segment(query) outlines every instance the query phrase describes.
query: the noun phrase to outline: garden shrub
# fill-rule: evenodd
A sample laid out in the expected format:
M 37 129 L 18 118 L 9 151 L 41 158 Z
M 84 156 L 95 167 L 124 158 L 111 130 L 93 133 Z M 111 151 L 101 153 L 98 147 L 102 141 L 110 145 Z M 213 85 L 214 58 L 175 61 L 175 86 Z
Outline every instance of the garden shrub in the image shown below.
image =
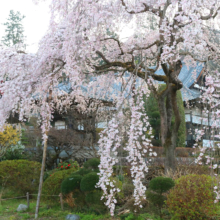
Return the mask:
M 83 166 L 85 167 L 83 168 L 89 169 L 96 170 L 100 169 L 98 167 L 100 163 L 100 159 L 96 158 L 91 158 L 93 159 L 89 159 L 89 160 L 85 162 Z
M 147 192 L 147 198 L 156 209 L 155 208 L 156 213 L 158 210 L 161 217 L 161 211 L 164 204 L 165 199 L 166 201 L 166 196 L 163 195 L 163 192 L 164 193 L 171 189 L 175 185 L 174 181 L 170 178 L 160 176 L 151 180 L 149 184 L 149 189 Z
M 8 160 L 0 162 L 0 185 L 4 184 L 4 182 L 6 183 L 6 187 L 15 191 L 18 193 L 22 194 L 26 194 L 27 192 L 32 193 L 36 191 L 38 187 L 39 181 L 40 172 L 41 164 L 37 162 L 33 161 L 21 160 Z
M 216 211 L 216 206 L 214 203 L 214 195 L 213 191 L 214 183 L 215 182 L 213 178 L 209 176 L 205 175 L 198 175 L 192 174 L 191 175 L 187 175 L 181 177 L 175 181 L 175 187 L 171 190 L 166 202 L 168 207 L 168 209 L 173 216 L 173 219 L 177 220 L 179 219 L 183 220 L 187 220 L 211 219 L 211 216 L 214 216 Z
M 87 174 L 82 178 L 80 185 L 81 192 L 82 191 L 91 191 L 96 189 L 95 186 L 98 182 L 99 181 L 99 177 L 96 172 L 92 172 Z
M 47 178 L 43 184 L 42 193 L 43 194 L 48 195 L 43 197 L 44 199 L 53 202 L 54 200 L 55 202 L 54 197 L 50 197 L 49 195 L 58 195 L 61 191 L 61 187 L 62 181 L 77 169 L 78 168 L 71 168 L 73 169 L 69 169 L 58 171 L 52 174 Z
M 72 175 L 63 180 L 62 184 L 61 185 L 61 191 L 64 195 L 69 193 L 76 189 L 80 189 L 80 184 L 82 177 L 83 176 L 79 175 L 75 174 L 76 175 Z

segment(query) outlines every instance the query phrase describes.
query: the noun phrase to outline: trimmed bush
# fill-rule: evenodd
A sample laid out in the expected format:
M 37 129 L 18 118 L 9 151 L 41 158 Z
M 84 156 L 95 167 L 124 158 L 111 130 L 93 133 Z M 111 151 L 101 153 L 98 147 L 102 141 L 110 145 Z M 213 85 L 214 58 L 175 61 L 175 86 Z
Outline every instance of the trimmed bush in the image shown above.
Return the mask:
M 61 191 L 64 195 L 69 193 L 76 189 L 80 189 L 80 184 L 82 177 L 83 176 L 79 175 L 75 174 L 76 175 L 72 175 L 65 179 L 64 180 L 61 185 Z
M 159 176 L 151 180 L 149 184 L 149 191 L 147 191 L 147 197 L 148 199 L 154 207 L 157 214 L 158 210 L 161 218 L 161 211 L 164 204 L 165 199 L 166 201 L 166 196 L 163 195 L 163 192 L 164 193 L 171 189 L 175 185 L 174 181 L 170 178 L 163 177 Z
M 175 220 L 185 219 L 189 220 L 193 219 L 211 219 L 215 214 L 217 206 L 214 203 L 214 196 L 213 189 L 215 181 L 210 176 L 204 175 L 197 175 L 193 174 L 189 175 L 183 176 L 176 180 L 175 187 L 171 190 L 166 202 L 169 210 Z
M 87 191 L 91 191 L 96 189 L 95 186 L 98 182 L 99 181 L 99 177 L 96 172 L 92 172 L 88 174 L 83 177 L 81 181 L 80 186 L 81 191 L 85 192 Z
M 84 165 L 84 169 L 85 167 L 87 169 L 98 170 L 98 167 L 100 163 L 100 159 L 96 158 L 91 158 L 93 159 L 90 159 L 84 163 L 83 167 Z
M 49 195 L 59 195 L 59 194 L 61 191 L 61 187 L 62 181 L 66 178 L 77 169 L 75 168 L 71 168 L 73 169 L 68 169 L 56 172 L 52 174 L 47 178 L 43 184 L 42 193 L 42 194 Z M 55 197 L 45 196 L 44 195 L 45 200 L 51 201 L 51 202 L 55 201 L 54 198 Z
M 4 184 L 5 182 L 6 188 L 11 189 L 23 195 L 27 192 L 31 193 L 36 192 L 38 188 L 40 172 L 41 164 L 37 162 L 33 161 L 21 160 L 8 160 L 0 162 L 0 185 Z
M 159 194 L 161 194 L 168 191 L 169 190 L 173 187 L 174 187 L 175 183 L 171 178 L 169 178 L 160 176 L 158 177 L 157 177 L 151 180 L 149 184 L 149 189 Z

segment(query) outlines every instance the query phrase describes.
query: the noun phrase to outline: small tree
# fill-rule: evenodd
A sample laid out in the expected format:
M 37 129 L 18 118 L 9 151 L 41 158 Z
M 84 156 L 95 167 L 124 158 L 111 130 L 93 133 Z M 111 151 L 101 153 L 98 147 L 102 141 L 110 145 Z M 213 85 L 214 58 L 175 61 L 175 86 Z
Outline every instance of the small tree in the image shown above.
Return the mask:
M 9 16 L 6 23 L 2 24 L 6 27 L 5 33 L 6 32 L 5 36 L 3 36 L 2 41 L 3 44 L 9 47 L 16 45 L 21 44 L 25 47 L 24 40 L 25 42 L 24 29 L 22 23 L 20 22 L 26 17 L 19 12 L 15 12 L 12 10 L 10 10 Z
M 19 133 L 13 126 L 9 125 L 5 125 L 4 129 L 5 130 L 0 132 L 0 158 L 5 154 L 8 148 L 12 145 L 14 145 L 18 143 L 19 139 Z

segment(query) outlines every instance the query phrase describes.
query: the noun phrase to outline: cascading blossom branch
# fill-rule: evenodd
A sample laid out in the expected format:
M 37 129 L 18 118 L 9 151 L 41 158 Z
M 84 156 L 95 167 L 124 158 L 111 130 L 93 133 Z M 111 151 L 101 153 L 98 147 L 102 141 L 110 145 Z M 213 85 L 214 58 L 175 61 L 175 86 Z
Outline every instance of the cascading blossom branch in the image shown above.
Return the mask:
M 151 145 L 151 141 L 148 137 L 149 135 L 152 139 L 152 130 L 149 123 L 145 113 L 143 97 L 149 95 L 149 91 L 143 88 L 139 89 L 135 89 L 130 99 L 129 104 L 131 108 L 131 114 L 128 126 L 123 118 L 126 118 L 121 111 L 109 122 L 108 127 L 101 133 L 101 137 L 99 141 L 99 147 L 100 163 L 99 167 L 100 171 L 99 175 L 100 177 L 97 187 L 100 187 L 103 191 L 103 195 L 102 199 L 105 198 L 106 200 L 105 204 L 110 210 L 112 217 L 114 214 L 115 205 L 117 201 L 115 197 L 118 192 L 120 192 L 120 189 L 116 187 L 116 181 L 112 178 L 113 170 L 113 166 L 117 164 L 119 160 L 117 158 L 118 151 L 121 147 L 128 152 L 127 160 L 131 165 L 131 174 L 133 179 L 134 189 L 133 198 L 134 196 L 135 201 L 134 205 L 138 206 L 142 209 L 141 201 L 146 199 L 145 192 L 146 192 L 146 188 L 143 183 L 145 175 L 148 171 L 147 163 L 145 161 L 145 157 L 147 153 L 156 156 L 156 153 L 149 149 Z M 128 139 L 127 144 L 123 145 L 124 140 L 126 135 Z
M 121 145 L 122 137 L 119 132 L 119 120 L 117 120 L 117 117 L 114 117 L 109 123 L 107 128 L 101 133 L 99 142 L 99 147 L 100 163 L 99 168 L 100 172 L 98 175 L 100 176 L 99 181 L 96 186 L 100 187 L 103 191 L 103 195 L 101 199 L 106 199 L 105 206 L 109 207 L 111 215 L 113 216 L 114 214 L 115 205 L 117 202 L 115 196 L 117 192 L 120 192 L 120 189 L 115 186 L 116 181 L 110 178 L 113 174 L 113 167 L 118 161 L 119 160 L 115 157 L 117 154 L 117 150 Z M 123 115 L 121 113 L 117 115 L 119 116 Z
M 202 98 L 202 102 L 207 104 L 207 106 L 203 111 L 203 115 L 207 116 L 205 117 L 210 117 L 209 120 L 205 118 L 203 121 L 207 122 L 211 128 L 210 135 L 210 140 L 208 146 L 203 145 L 201 146 L 200 147 L 199 142 L 205 134 L 206 132 L 204 127 L 200 130 L 197 129 L 195 132 L 196 134 L 196 143 L 194 144 L 194 148 L 198 147 L 200 152 L 195 162 L 199 164 L 200 165 L 202 165 L 202 160 L 204 160 L 207 166 L 209 164 L 209 168 L 215 170 L 220 167 L 214 160 L 214 155 L 216 150 L 214 145 L 216 138 L 220 140 L 220 135 L 219 131 L 220 125 L 220 112 L 219 108 L 220 104 L 219 98 L 220 98 L 219 92 L 220 86 L 219 82 L 220 84 L 219 76 L 220 78 L 220 73 L 216 73 L 215 76 L 207 76 L 206 79 L 206 84 L 207 88 L 200 98 Z M 214 193 L 216 194 L 215 203 L 217 203 L 220 199 L 220 190 L 218 186 L 214 186 Z M 220 144 L 217 144 L 217 147 L 220 148 Z M 217 173 L 213 175 L 217 176 Z
M 148 149 L 151 145 L 151 140 L 145 136 L 151 136 L 152 130 L 148 121 L 144 107 L 144 103 L 143 98 L 144 94 L 147 98 L 150 92 L 142 87 L 139 92 L 137 89 L 133 92 L 133 96 L 130 101 L 131 111 L 131 116 L 130 127 L 127 131 L 127 135 L 129 138 L 127 143 L 125 149 L 129 154 L 127 158 L 128 161 L 131 165 L 131 175 L 133 179 L 134 189 L 133 198 L 134 196 L 135 201 L 134 205 L 138 206 L 142 209 L 141 201 L 146 198 L 145 194 L 146 188 L 143 184 L 143 180 L 148 170 L 147 163 L 146 165 L 145 159 L 146 153 L 149 151 L 150 156 L 155 155 L 156 157 L 156 152 L 151 152 L 152 149 Z

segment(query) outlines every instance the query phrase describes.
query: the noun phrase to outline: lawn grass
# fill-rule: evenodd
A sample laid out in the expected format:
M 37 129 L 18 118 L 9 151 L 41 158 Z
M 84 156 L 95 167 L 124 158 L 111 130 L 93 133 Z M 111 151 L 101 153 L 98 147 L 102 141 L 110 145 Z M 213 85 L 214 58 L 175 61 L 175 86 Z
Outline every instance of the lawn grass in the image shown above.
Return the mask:
M 122 218 L 115 216 L 117 217 L 112 217 L 109 215 L 97 215 L 93 214 L 77 213 L 73 213 L 69 207 L 64 207 L 64 211 L 62 211 L 60 206 L 59 204 L 51 206 L 48 206 L 43 200 L 40 205 L 39 214 L 38 220 L 65 220 L 65 219 L 68 214 L 76 214 L 80 216 L 82 220 L 119 220 Z M 16 210 L 19 204 L 27 204 L 27 200 L 25 199 L 17 199 L 5 200 L 1 201 L 0 208 L 0 219 L 3 220 L 34 220 L 35 218 L 36 200 L 36 198 L 30 200 L 30 205 L 29 209 L 23 212 L 17 212 Z M 140 220 L 158 220 L 157 218 L 153 218 L 150 214 L 144 214 L 140 215 L 137 219 L 135 216 L 134 218 L 132 214 L 127 217 L 123 218 L 125 220 L 131 220 L 135 219 Z
M 17 212 L 16 210 L 19 204 L 25 204 L 28 202 L 24 199 L 13 199 L 9 200 L 1 201 L 0 210 L 0 219 L 3 220 L 34 220 L 35 215 L 36 203 L 36 199 L 32 199 L 30 202 L 30 206 L 28 210 L 24 212 Z M 70 209 L 67 207 L 65 207 L 64 211 L 62 211 L 60 205 L 49 206 L 45 203 L 41 201 L 39 212 L 39 220 L 44 220 L 48 219 L 53 220 L 64 220 L 67 215 L 69 214 L 73 214 Z M 83 220 L 102 220 L 106 219 L 113 220 L 118 220 L 121 218 L 113 218 L 108 215 L 103 216 L 99 216 L 92 214 L 74 213 L 74 214 L 78 214 L 81 218 Z

